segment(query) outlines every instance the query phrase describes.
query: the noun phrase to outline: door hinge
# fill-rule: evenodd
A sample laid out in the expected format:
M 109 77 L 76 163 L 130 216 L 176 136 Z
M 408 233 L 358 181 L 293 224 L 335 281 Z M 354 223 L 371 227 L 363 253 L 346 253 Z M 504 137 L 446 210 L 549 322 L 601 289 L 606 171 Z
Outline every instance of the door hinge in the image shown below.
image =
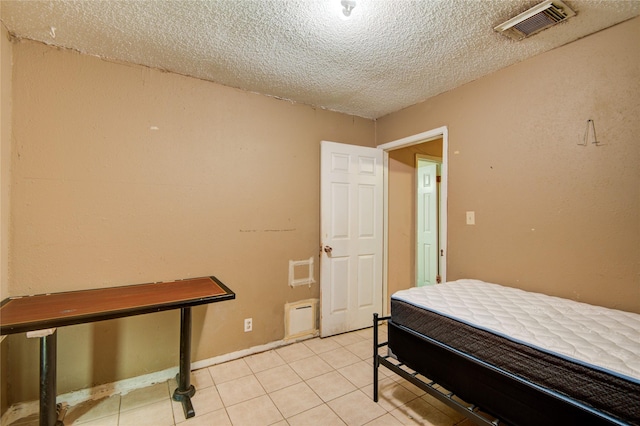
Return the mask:
M 441 183 L 441 176 L 436 176 L 436 181 L 437 183 Z
M 436 281 L 437 283 L 441 283 L 442 282 L 442 278 L 441 275 L 437 275 L 436 277 Z

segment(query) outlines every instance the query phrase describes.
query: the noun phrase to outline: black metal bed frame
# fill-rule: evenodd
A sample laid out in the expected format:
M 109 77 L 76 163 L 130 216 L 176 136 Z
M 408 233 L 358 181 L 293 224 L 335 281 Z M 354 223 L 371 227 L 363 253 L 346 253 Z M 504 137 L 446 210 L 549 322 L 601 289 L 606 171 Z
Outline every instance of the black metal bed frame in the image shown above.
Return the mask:
M 600 411 L 592 410 L 547 391 L 523 379 L 476 360 L 440 342 L 394 323 L 390 316 L 383 317 L 373 314 L 373 361 L 374 401 L 378 402 L 378 366 L 384 366 L 477 424 L 485 426 L 503 424 L 530 426 L 546 425 L 551 426 L 579 425 L 583 426 L 640 425 L 640 421 L 620 420 Z M 387 342 L 379 343 L 378 326 L 381 321 L 387 321 L 389 332 Z M 379 354 L 379 349 L 387 346 L 394 352 L 392 356 Z M 471 405 L 462 401 L 471 401 L 479 405 Z M 441 390 L 436 385 L 455 392 Z
M 388 346 L 388 342 L 379 343 L 378 326 L 380 322 L 387 321 L 392 317 L 389 316 L 381 317 L 375 312 L 373 318 L 373 398 L 374 402 L 378 402 L 378 386 L 379 378 L 378 367 L 382 365 L 437 399 L 474 422 L 479 425 L 496 426 L 500 424 L 500 420 L 496 418 L 490 418 L 483 416 L 480 412 L 480 407 L 473 405 L 468 405 L 459 400 L 453 398 L 457 396 L 452 392 L 446 392 L 434 381 L 426 381 L 421 378 L 419 373 L 400 362 L 391 362 L 396 359 L 389 355 L 383 355 L 379 354 L 379 349 Z

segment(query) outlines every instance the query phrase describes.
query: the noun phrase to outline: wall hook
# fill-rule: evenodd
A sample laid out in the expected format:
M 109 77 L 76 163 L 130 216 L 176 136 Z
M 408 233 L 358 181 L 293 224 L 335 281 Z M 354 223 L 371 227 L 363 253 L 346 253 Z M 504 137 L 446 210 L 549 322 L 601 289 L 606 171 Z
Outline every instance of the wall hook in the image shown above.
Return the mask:
M 577 144 L 581 146 L 586 146 L 589 142 L 599 147 L 600 143 L 597 139 L 595 128 L 595 124 L 593 119 L 587 120 L 586 128 L 584 136 L 583 143 Z

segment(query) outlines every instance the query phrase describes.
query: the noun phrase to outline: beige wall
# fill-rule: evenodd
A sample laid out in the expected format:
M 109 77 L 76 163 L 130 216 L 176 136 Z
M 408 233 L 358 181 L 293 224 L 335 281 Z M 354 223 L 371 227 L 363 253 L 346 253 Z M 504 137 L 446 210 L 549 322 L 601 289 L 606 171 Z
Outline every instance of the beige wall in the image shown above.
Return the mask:
M 640 312 L 640 127 L 640 17 L 510 67 L 409 108 L 379 119 L 377 126 L 377 143 L 381 144 L 442 126 L 449 129 L 448 279 L 476 278 L 630 311 Z M 602 146 L 580 146 L 588 119 L 593 119 Z M 476 226 L 465 226 L 465 211 L 476 211 Z
M 9 292 L 9 235 L 10 189 L 11 137 L 11 104 L 12 82 L 12 45 L 9 40 L 9 35 L 4 25 L 0 23 L 0 158 L 0 300 L 4 300 Z M 4 412 L 8 403 L 6 388 L 6 377 L 3 373 L 0 377 L 0 413 Z M 8 344 L 3 339 L 0 343 L 0 369 L 6 372 L 7 364 L 6 350 Z
M 121 285 L 215 275 L 238 294 L 235 301 L 194 308 L 192 359 L 196 361 L 282 339 L 284 335 L 284 304 L 290 302 L 319 296 L 318 284 L 291 289 L 288 285 L 288 261 L 319 257 L 319 146 L 322 139 L 360 145 L 374 146 L 374 122 L 261 96 L 186 77 L 126 64 L 118 64 L 31 42 L 14 44 L 14 76 L 12 192 L 13 266 L 9 290 L 14 295 Z M 178 362 L 178 310 L 156 314 L 60 329 L 58 341 L 58 389 L 60 393 L 174 367 Z M 17 334 L 10 339 L 10 402 L 37 398 L 37 343 Z M 252 317 L 254 332 L 243 333 L 243 318 Z
M 4 299 L 8 293 L 8 266 L 9 236 L 10 184 L 11 144 L 11 124 L 12 110 L 11 106 L 12 92 L 12 46 L 6 28 L 0 22 L 0 81 L 1 87 L 0 110 L 0 204 L 0 260 L 0 298 Z
M 400 290 L 415 286 L 416 272 L 416 155 L 419 154 L 442 158 L 442 138 L 432 141 L 411 146 L 389 152 L 388 179 L 388 192 L 389 196 L 388 209 L 388 295 Z M 387 302 L 390 310 L 390 298 Z

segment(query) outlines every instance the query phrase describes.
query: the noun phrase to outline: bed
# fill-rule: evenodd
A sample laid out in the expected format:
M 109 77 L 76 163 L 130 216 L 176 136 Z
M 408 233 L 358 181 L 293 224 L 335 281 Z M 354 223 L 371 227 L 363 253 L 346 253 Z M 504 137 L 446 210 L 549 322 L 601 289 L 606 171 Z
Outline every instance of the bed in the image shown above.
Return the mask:
M 391 299 L 391 315 L 387 317 L 374 316 L 374 401 L 378 399 L 378 369 L 381 364 L 390 369 L 479 424 L 542 425 L 640 425 L 640 315 L 601 307 L 475 280 L 460 280 L 440 285 L 408 289 L 395 293 Z M 380 343 L 377 324 L 381 321 L 388 321 L 388 342 Z

